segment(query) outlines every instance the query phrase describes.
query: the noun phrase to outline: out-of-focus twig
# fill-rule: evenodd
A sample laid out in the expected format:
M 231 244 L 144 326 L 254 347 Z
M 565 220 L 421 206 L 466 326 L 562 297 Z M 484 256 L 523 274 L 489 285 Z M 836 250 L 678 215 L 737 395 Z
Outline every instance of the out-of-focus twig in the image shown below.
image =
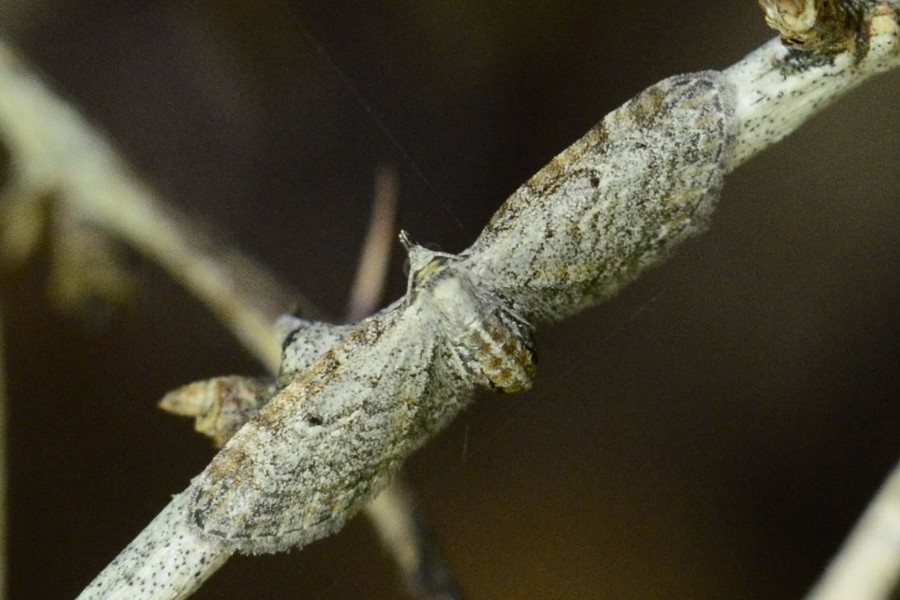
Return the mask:
M 807 595 L 807 600 L 888 600 L 900 580 L 900 463 L 894 468 L 836 556 L 812 591 Z
M 449 567 L 444 560 L 422 513 L 416 507 L 412 492 L 402 479 L 397 479 L 372 502 L 365 512 L 371 521 L 384 546 L 394 558 L 411 597 L 423 600 L 443 600 L 460 597 Z M 212 438 L 216 446 L 221 448 L 271 397 L 270 383 L 261 379 L 236 376 L 223 376 L 189 384 L 167 394 L 158 405 L 163 409 L 182 416 L 195 417 L 197 431 Z M 396 174 L 385 166 L 377 171 L 375 184 L 376 198 L 350 298 L 347 321 L 356 321 L 375 311 L 383 293 L 386 281 L 386 268 L 394 241 L 397 189 Z
M 417 505 L 413 492 L 400 476 L 366 507 L 366 511 L 384 546 L 390 550 L 401 571 L 411 597 L 421 600 L 455 600 L 463 597 L 447 561 L 443 556 L 425 516 Z
M 396 215 L 398 200 L 398 184 L 396 170 L 383 165 L 377 169 L 375 175 L 375 194 L 367 233 L 362 250 L 347 309 L 346 321 L 352 323 L 358 321 L 374 311 L 383 296 L 390 255 L 396 239 Z
M 107 239 L 127 243 L 163 268 L 210 308 L 271 373 L 277 372 L 280 361 L 280 340 L 272 324 L 283 311 L 299 305 L 307 318 L 323 314 L 249 259 L 213 240 L 184 216 L 165 206 L 151 190 L 134 177 L 103 138 L 75 111 L 57 99 L 8 48 L 0 46 L 0 135 L 11 151 L 11 180 L 5 188 L 0 249 L 11 263 L 22 263 L 36 246 L 42 231 L 65 238 L 63 246 L 94 235 L 105 234 Z M 395 227 L 396 199 L 396 174 L 383 168 L 376 177 L 376 205 L 350 312 L 357 314 L 371 312 L 380 298 Z M 185 560 L 184 565 L 203 563 L 203 576 L 194 578 L 195 571 L 183 569 L 183 586 L 175 577 L 168 588 L 175 594 L 188 594 L 226 560 L 231 553 L 199 539 L 178 548 L 185 555 L 177 558 L 162 538 L 144 534 L 134 542 L 139 554 L 160 556 L 161 564 L 172 564 L 168 559 Z M 102 292 L 121 285 L 120 280 L 82 268 L 65 268 L 71 260 L 85 258 L 67 248 L 56 267 L 57 292 L 70 297 L 72 290 L 100 287 Z M 130 584 L 121 589 L 107 584 L 94 590 L 95 597 L 128 596 Z M 116 581 L 151 584 L 157 573 L 139 571 Z M 178 520 L 170 507 L 155 520 L 170 523 Z M 124 555 L 112 567 L 132 568 Z M 48 228 L 43 219 L 49 217 L 61 226 Z M 388 512 L 395 514 L 403 508 L 395 507 Z M 388 497 L 380 505 L 391 504 Z
M 5 338 L 3 313 L 2 306 L 0 306 L 0 600 L 5 600 L 7 593 L 8 565 L 7 539 L 8 529 L 8 500 L 9 488 L 8 465 L 8 454 L 7 450 L 8 438 L 7 433 L 8 417 L 6 387 L 5 358 Z
M 769 68 L 748 58 L 729 70 L 732 79 L 758 82 L 758 88 L 766 90 L 738 107 L 747 125 L 760 132 L 743 145 L 736 154 L 736 161 L 749 157 L 762 146 L 761 141 L 780 137 L 808 117 L 806 113 L 831 103 L 842 93 L 859 84 L 867 73 L 876 73 L 900 67 L 900 2 L 893 0 L 870 2 L 854 0 L 760 0 L 768 24 L 779 32 L 782 40 L 795 54 L 788 54 Z M 890 475 L 833 561 L 807 598 L 811 600 L 888 600 L 900 579 L 900 464 Z M 806 75 L 799 79 L 791 72 L 800 61 L 811 62 Z M 804 97 L 805 101 L 796 106 L 780 99 L 787 97 Z M 772 116 L 779 116 L 779 128 L 766 127 L 766 123 L 776 123 Z M 808 80 L 801 90 L 797 84 Z
M 0 133 L 12 146 L 17 190 L 32 190 L 36 197 L 50 193 L 59 201 L 76 204 L 85 220 L 127 241 L 159 263 L 219 313 L 233 331 L 269 365 L 277 363 L 277 345 L 270 317 L 282 309 L 235 311 L 244 301 L 239 292 L 246 289 L 247 274 L 235 278 L 229 261 L 185 236 L 188 227 L 147 199 L 153 196 L 130 176 L 112 152 L 73 111 L 53 97 L 36 78 L 26 73 L 8 51 L 0 51 Z M 897 0 L 853 0 L 868 11 L 861 20 L 850 24 L 861 42 L 837 47 L 815 45 L 799 55 L 775 39 L 722 73 L 735 99 L 736 140 L 726 168 L 730 171 L 762 149 L 778 141 L 828 104 L 872 75 L 900 65 Z M 144 584 L 142 598 L 185 597 L 228 558 L 231 551 L 201 536 L 199 529 L 187 522 L 186 499 L 194 488 L 189 487 L 84 591 L 83 598 L 134 597 L 136 580 Z M 772 0 L 776 4 L 796 4 L 798 0 Z M 265 307 L 272 294 L 258 301 Z M 816 55 L 824 47 L 830 55 Z M 178 544 L 167 545 L 166 540 L 179 540 Z
M 0 47 L 0 135 L 9 149 L 11 158 L 10 183 L 4 188 L 4 223 L 15 223 L 20 213 L 31 226 L 27 231 L 1 232 L 3 247 L 13 246 L 18 254 L 26 253 L 35 238 L 37 205 L 52 197 L 52 203 L 76 216 L 73 222 L 92 227 L 111 238 L 125 243 L 158 264 L 212 310 L 253 354 L 271 369 L 277 369 L 280 357 L 280 343 L 271 323 L 288 307 L 300 305 L 308 316 L 318 314 L 314 307 L 244 256 L 210 239 L 203 230 L 160 201 L 157 195 L 135 177 L 107 142 L 73 109 L 59 100 L 5 45 Z
M 462 597 L 458 586 L 422 511 L 417 508 L 412 490 L 402 477 L 398 477 L 369 504 L 364 511 L 381 539 L 382 544 L 395 560 L 411 597 L 421 600 L 449 600 Z M 384 293 L 388 264 L 396 233 L 396 212 L 398 201 L 398 183 L 395 171 L 387 166 L 376 170 L 375 196 L 368 228 L 348 306 L 347 322 L 355 322 L 375 311 Z

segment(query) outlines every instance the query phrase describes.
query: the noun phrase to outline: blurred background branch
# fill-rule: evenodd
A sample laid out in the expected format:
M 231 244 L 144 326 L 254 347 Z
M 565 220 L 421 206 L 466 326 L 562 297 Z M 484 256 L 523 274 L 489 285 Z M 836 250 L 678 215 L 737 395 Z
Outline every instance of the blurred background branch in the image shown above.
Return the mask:
M 8 507 L 9 483 L 8 468 L 8 435 L 7 431 L 8 415 L 6 388 L 5 345 L 3 307 L 0 303 L 0 600 L 5 600 L 7 596 L 8 578 L 8 537 L 9 531 L 8 516 L 9 512 Z
M 303 315 L 316 316 L 318 311 L 262 268 L 169 208 L 131 174 L 105 141 L 74 111 L 56 99 L 9 49 L 0 47 L 0 130 L 10 155 L 9 180 L 1 204 L 4 228 L 0 232 L 0 252 L 8 269 L 29 260 L 40 244 L 43 230 L 52 249 L 50 289 L 60 308 L 82 315 L 93 303 L 121 303 L 130 277 L 118 260 L 117 242 L 127 244 L 161 267 L 214 313 L 272 375 L 279 371 L 281 343 L 273 323 L 291 305 Z M 410 491 L 397 490 L 379 501 L 379 509 L 369 513 L 388 550 L 393 551 L 409 588 L 420 598 L 452 598 L 456 594 L 431 537 L 421 537 L 426 530 L 421 514 L 414 517 Z M 382 295 L 387 263 L 394 237 L 397 196 L 396 174 L 385 168 L 377 170 L 375 199 L 370 230 L 349 305 L 358 317 L 374 310 Z M 422 569 L 434 565 L 443 574 L 435 579 Z M 205 558 L 205 562 L 224 563 L 225 559 Z M 452 587 L 428 587 L 446 583 Z
M 896 458 L 898 419 L 900 220 L 896 206 L 900 173 L 886 166 L 900 153 L 897 76 L 874 82 L 732 176 L 711 232 L 604 308 L 541 333 L 541 374 L 531 395 L 480 401 L 440 439 L 411 460 L 410 473 L 465 586 L 495 597 L 798 597 L 809 587 Z M 643 12 L 630 2 L 584 2 L 498 9 L 450 2 L 356 5 L 327 3 L 43 2 L 30 9 L 18 40 L 28 55 L 120 142 L 125 152 L 179 208 L 229 232 L 256 257 L 337 314 L 352 283 L 357 249 L 365 233 L 373 168 L 385 162 L 398 164 L 403 185 L 400 218 L 403 227 L 454 252 L 466 246 L 508 193 L 604 114 L 638 90 L 670 74 L 729 64 L 771 36 L 751 3 L 715 2 L 690 7 L 666 0 Z M 56 315 L 43 299 L 48 249 L 39 249 L 36 266 L 5 278 L 11 394 L 29 401 L 12 411 L 11 506 L 14 522 L 29 523 L 29 531 L 11 530 L 11 588 L 15 596 L 71 597 L 209 460 L 208 444 L 189 435 L 184 424 L 152 411 L 163 392 L 206 374 L 255 372 L 256 362 L 160 272 L 124 251 L 132 282 L 155 290 L 80 327 Z M 277 582 L 281 595 L 396 597 L 394 581 L 367 528 L 356 526 L 297 555 L 235 560 L 203 590 L 209 597 L 245 597 Z M 368 102 L 368 110 L 345 91 L 299 32 L 309 30 Z M 429 178 L 425 185 L 369 119 L 374 111 Z M 389 297 L 403 290 L 400 264 L 393 262 Z M 55 578 L 41 577 L 42 565 L 58 565 Z
M 841 600 L 849 598 L 878 600 L 896 597 L 897 582 L 900 578 L 900 464 L 892 471 L 833 561 L 808 596 L 806 600 Z

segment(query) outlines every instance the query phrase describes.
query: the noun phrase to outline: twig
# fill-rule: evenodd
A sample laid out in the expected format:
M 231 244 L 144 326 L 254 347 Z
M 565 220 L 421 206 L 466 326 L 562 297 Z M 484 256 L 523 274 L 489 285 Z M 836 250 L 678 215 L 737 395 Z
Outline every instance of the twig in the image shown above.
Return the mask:
M 452 600 L 463 598 L 452 572 L 442 555 L 424 515 L 418 508 L 410 488 L 402 477 L 396 479 L 371 502 L 367 506 L 365 510 L 385 546 L 391 549 L 391 554 L 398 563 L 411 596 L 423 600 Z
M 417 509 L 411 488 L 402 477 L 398 477 L 363 509 L 384 544 L 396 561 L 411 597 L 426 600 L 449 600 L 462 597 L 449 566 L 443 557 L 424 515 Z M 388 264 L 396 233 L 396 210 L 398 202 L 398 185 L 396 172 L 387 166 L 376 170 L 375 196 L 368 230 L 348 304 L 347 322 L 353 323 L 374 312 L 383 296 Z
M 274 374 L 280 363 L 280 338 L 271 325 L 290 306 L 299 306 L 306 316 L 320 316 L 319 310 L 247 258 L 212 241 L 188 219 L 165 206 L 157 196 L 132 176 L 105 141 L 73 110 L 53 96 L 7 48 L 0 46 L 0 131 L 13 151 L 13 179 L 4 193 L 5 223 L 2 248 L 6 263 L 21 263 L 36 246 L 45 212 L 40 205 L 50 193 L 57 199 L 56 213 L 62 213 L 68 226 L 83 228 L 87 224 L 129 244 L 159 264 L 213 310 L 246 347 Z M 196 548 L 187 542 L 177 550 L 185 553 L 179 560 L 162 538 L 151 534 L 159 528 L 171 527 L 178 512 L 173 505 L 158 516 L 149 534 L 139 537 L 134 544 L 148 564 L 167 564 L 174 557 L 184 569 L 171 569 L 167 589 L 193 590 L 232 554 L 198 539 Z M 378 171 L 372 231 L 367 242 L 368 258 L 358 280 L 364 290 L 355 296 L 354 310 L 369 312 L 381 293 L 378 282 L 384 278 L 396 203 L 396 177 L 388 168 Z M 128 574 L 96 591 L 102 597 L 112 597 L 116 592 L 127 598 L 139 584 L 154 590 L 151 575 L 141 571 L 123 553 L 109 568 Z M 66 261 L 77 257 L 71 248 L 61 254 Z M 83 269 L 66 270 L 73 277 L 84 277 Z M 113 582 L 127 582 L 121 593 Z M 0 483 L 5 501 L 5 477 Z M 195 539 L 185 531 L 185 540 Z M 391 503 L 389 496 L 380 506 Z M 5 436 L 0 439 L 5 452 Z
M 728 164 L 729 169 L 733 169 L 764 147 L 777 141 L 840 95 L 875 73 L 897 67 L 900 62 L 900 45 L 897 34 L 898 15 L 896 2 L 867 3 L 870 9 L 859 30 L 854 32 L 866 40 L 866 52 L 861 52 L 859 47 L 830 54 L 825 61 L 813 51 L 805 54 L 801 51 L 786 49 L 781 42 L 773 41 L 723 73 L 733 86 L 736 98 L 739 127 L 736 150 Z M 162 518 L 171 514 L 167 508 L 153 523 L 167 525 L 168 529 L 142 534 L 140 539 L 172 539 L 186 534 L 188 539 L 197 537 L 197 532 L 182 519 Z M 103 573 L 85 593 L 85 597 L 100 597 L 99 589 L 115 589 L 111 582 L 134 579 L 133 571 L 112 570 Z M 47 108 L 46 91 L 40 90 L 38 103 L 28 97 L 25 106 L 34 104 L 38 107 L 30 113 L 40 115 Z M 17 127 L 8 123 L 10 113 L 20 117 L 23 112 L 21 106 L 12 112 L 0 105 L 0 120 L 4 129 Z M 189 555 L 209 557 L 210 548 L 203 548 L 204 541 L 200 539 L 196 548 L 184 548 Z M 201 578 L 183 581 L 183 588 L 170 587 L 176 595 L 186 595 Z M 71 139 L 64 127 L 62 132 L 44 131 L 37 139 Z M 138 557 L 143 546 L 136 541 L 123 554 Z M 34 155 L 47 152 L 46 146 L 24 157 L 40 164 L 46 160 Z M 63 192 L 73 181 L 52 181 Z M 44 125 L 51 120 L 44 115 L 31 125 Z M 105 211 L 96 210 L 87 212 L 101 216 Z M 177 497 L 179 504 L 190 490 Z M 101 225 L 106 224 L 104 218 L 95 218 Z M 49 114 L 57 114 L 60 110 L 53 108 Z M 117 559 L 118 566 L 129 561 Z
M 822 81 L 846 80 L 849 88 L 859 84 L 858 71 L 864 63 L 876 72 L 896 68 L 900 62 L 900 2 L 882 2 L 862 9 L 859 3 L 815 0 L 761 0 L 769 24 L 778 30 L 787 44 L 797 48 L 816 51 L 832 58 L 809 72 Z M 815 587 L 807 596 L 808 600 L 887 600 L 900 580 L 900 464 L 890 474 L 858 523 Z M 781 130 L 766 128 L 765 123 L 782 122 L 792 129 L 807 117 L 794 108 L 783 105 L 782 98 L 803 94 L 794 81 L 782 73 L 791 63 L 787 60 L 782 61 L 781 73 L 775 70 L 762 72 L 745 61 L 730 69 L 732 77 L 769 82 L 770 92 L 752 104 L 743 104 L 741 108 L 746 114 L 745 121 L 760 132 L 759 140 L 783 137 Z M 829 84 L 807 90 L 806 107 L 817 107 L 832 103 L 838 96 Z M 742 154 L 751 155 L 759 149 L 753 143 L 745 145 Z M 769 104 L 777 109 L 771 116 L 767 116 Z
M 773 40 L 723 72 L 737 89 L 737 116 L 741 126 L 737 146 L 728 169 L 733 170 L 760 151 L 784 138 L 809 119 L 872 76 L 900 67 L 900 3 L 895 0 L 846 4 L 864 4 L 866 8 L 855 22 L 835 24 L 835 14 L 829 11 L 820 14 L 815 7 L 826 2 L 822 0 L 760 0 L 768 15 L 781 8 L 802 6 L 804 14 L 820 17 L 810 27 L 829 31 L 828 37 L 816 36 L 808 49 L 795 41 L 789 45 Z M 787 26 L 769 16 L 769 22 L 779 26 L 779 31 L 784 37 L 795 38 L 801 35 L 792 21 Z
M 6 386 L 5 357 L 5 334 L 4 330 L 5 324 L 3 316 L 2 306 L 0 306 L 0 600 L 4 600 L 7 596 L 8 576 L 8 501 L 9 487 L 8 464 L 8 437 L 7 433 L 8 417 Z
M 807 595 L 807 600 L 888 600 L 900 579 L 900 463 L 894 468 L 836 556 L 812 591 Z
M 778 40 L 770 42 L 724 73 L 725 78 L 732 86 L 736 104 L 736 138 L 733 152 L 726 166 L 730 171 L 768 145 L 775 143 L 839 96 L 874 74 L 900 65 L 900 42 L 896 33 L 898 14 L 894 3 L 872 3 L 866 18 L 854 34 L 867 38 L 868 52 L 862 55 L 845 51 L 824 57 L 787 48 Z M 94 597 L 99 582 L 110 576 L 119 577 L 123 575 L 104 572 L 93 585 L 85 591 L 85 597 Z M 135 553 L 133 544 L 123 552 Z M 180 531 L 170 531 L 168 535 L 180 535 Z
M 137 598 L 160 598 L 175 599 L 188 597 L 231 557 L 232 551 L 200 534 L 198 530 L 187 523 L 191 487 L 175 496 L 161 513 L 107 567 L 104 571 L 79 597 L 109 600 L 131 600 Z
M 396 215 L 398 200 L 398 183 L 396 171 L 389 167 L 381 167 L 376 170 L 375 179 L 375 194 L 368 228 L 351 292 L 346 317 L 347 322 L 354 323 L 375 311 L 383 295 L 389 261 L 397 230 Z
M 12 179 L 5 194 L 16 202 L 12 210 L 29 215 L 39 212 L 33 207 L 50 195 L 78 215 L 80 221 L 130 245 L 163 268 L 214 312 L 250 351 L 271 370 L 277 370 L 280 359 L 280 341 L 271 325 L 286 307 L 299 305 L 307 315 L 319 315 L 314 306 L 237 252 L 216 245 L 185 217 L 167 206 L 146 186 L 133 176 L 108 143 L 73 109 L 56 98 L 7 47 L 0 45 L 0 132 L 12 153 Z M 36 236 L 29 231 L 18 233 L 17 253 L 25 253 Z M 7 220 L 15 223 L 14 215 L 8 215 Z

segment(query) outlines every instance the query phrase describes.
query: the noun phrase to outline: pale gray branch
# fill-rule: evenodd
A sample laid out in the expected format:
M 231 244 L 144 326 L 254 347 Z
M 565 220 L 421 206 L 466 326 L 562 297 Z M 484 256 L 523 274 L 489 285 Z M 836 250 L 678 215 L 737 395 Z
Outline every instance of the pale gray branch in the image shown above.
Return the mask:
M 181 220 L 159 209 L 149 192 L 133 179 L 106 144 L 95 136 L 76 113 L 57 100 L 6 51 L 0 49 L 0 129 L 12 148 L 16 176 L 13 191 L 50 194 L 77 205 L 84 218 L 124 239 L 180 277 L 185 286 L 212 305 L 233 331 L 272 369 L 278 364 L 277 340 L 270 325 L 273 317 L 284 308 L 280 297 L 277 308 L 234 312 L 248 269 L 223 267 L 232 263 L 208 249 L 186 243 Z M 791 40 L 792 48 L 775 39 L 722 73 L 735 100 L 736 140 L 725 168 L 729 172 L 769 145 L 776 143 L 830 103 L 871 76 L 900 66 L 900 10 L 896 1 L 866 2 L 867 12 L 858 29 L 820 28 L 813 34 L 794 36 L 790 28 L 808 25 L 808 9 L 813 11 L 813 26 L 817 23 L 813 5 L 794 2 L 766 2 L 776 11 L 769 16 L 773 24 L 786 26 L 781 35 Z M 82 593 L 84 598 L 115 597 L 154 598 L 185 597 L 226 560 L 233 550 L 205 537 L 187 518 L 187 502 L 194 485 L 177 497 L 130 546 Z M 870 533 L 885 530 L 864 525 L 849 546 L 877 547 L 896 578 L 897 565 L 889 561 L 883 545 L 871 544 Z M 783 14 L 774 9 L 790 4 L 800 6 L 799 14 Z M 842 35 L 866 40 L 864 46 L 838 39 Z M 816 594 L 825 594 L 833 579 L 829 577 Z M 408 547 L 408 541 L 398 538 L 395 548 Z M 880 522 L 880 517 L 866 517 L 866 522 Z M 839 561 L 831 572 L 843 570 Z
M 807 596 L 807 600 L 889 600 L 900 579 L 900 463 L 891 472 L 821 579 Z
M 882 3 L 875 9 L 866 25 L 869 38 L 868 52 L 863 56 L 851 51 L 838 52 L 824 60 L 813 52 L 805 53 L 787 49 L 781 41 L 773 40 L 724 73 L 736 103 L 736 149 L 725 166 L 727 170 L 733 169 L 767 146 L 775 143 L 841 95 L 871 76 L 900 65 L 900 43 L 896 34 L 898 17 L 895 5 Z M 90 594 L 108 574 L 104 573 L 85 593 Z M 134 553 L 132 545 L 124 553 Z
M 8 454 L 8 411 L 7 404 L 5 354 L 5 324 L 2 306 L 0 304 L 0 600 L 4 600 L 7 596 L 8 576 L 8 497 L 9 493 Z
M 132 246 L 159 264 L 211 309 L 272 374 L 279 371 L 281 340 L 272 323 L 289 307 L 299 307 L 306 316 L 322 315 L 318 309 L 246 257 L 212 240 L 193 223 L 167 206 L 130 172 L 106 141 L 74 110 L 60 100 L 8 48 L 0 45 L 0 132 L 12 151 L 12 179 L 4 191 L 4 216 L 0 249 L 5 263 L 21 263 L 35 248 L 45 224 L 42 204 L 53 197 L 59 264 L 55 264 L 56 293 L 78 293 L 79 286 L 96 284 L 81 281 L 88 274 L 76 264 L 85 248 L 79 239 L 102 244 L 96 231 L 80 236 L 86 224 Z M 123 552 L 84 597 L 131 597 L 137 588 L 164 595 L 175 589 L 187 594 L 225 562 L 231 552 L 197 537 L 184 519 L 175 519 L 179 509 L 173 504 L 156 518 L 146 532 Z M 396 203 L 396 176 L 388 170 L 380 170 L 376 180 L 376 203 L 359 293 L 354 296 L 356 309 L 369 311 L 379 295 L 387 260 Z M 149 583 L 139 565 L 180 559 L 183 570 L 164 569 L 173 579 L 168 582 L 155 571 L 158 585 L 139 586 L 137 582 Z M 174 548 L 165 544 L 165 538 L 184 540 L 177 548 L 180 558 L 170 553 Z M 5 479 L 0 484 L 5 499 Z

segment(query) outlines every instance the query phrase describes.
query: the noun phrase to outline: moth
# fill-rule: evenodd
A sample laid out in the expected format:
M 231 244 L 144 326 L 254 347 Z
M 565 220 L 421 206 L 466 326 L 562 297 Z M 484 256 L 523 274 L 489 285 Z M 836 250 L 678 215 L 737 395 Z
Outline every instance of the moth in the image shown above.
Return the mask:
M 193 484 L 190 518 L 203 532 L 245 552 L 269 552 L 302 545 L 335 532 L 388 482 L 408 455 L 453 418 L 465 406 L 475 386 L 512 392 L 529 388 L 535 370 L 531 326 L 511 311 L 506 301 L 484 290 L 459 257 L 428 250 L 404 238 L 411 264 L 406 297 L 350 329 L 303 322 L 289 337 L 281 379 L 291 378 L 261 412 L 236 433 Z M 330 341 L 334 343 L 307 368 L 303 361 Z
M 406 457 L 444 426 L 467 404 L 475 387 L 516 393 L 529 388 L 535 374 L 534 325 L 565 317 L 605 299 L 647 267 L 659 262 L 680 242 L 703 229 L 715 205 L 735 139 L 734 94 L 719 72 L 710 71 L 670 78 L 652 86 L 615 111 L 518 189 L 503 205 L 473 245 L 459 255 L 429 251 L 401 236 L 411 261 L 406 296 L 355 326 L 335 326 L 298 320 L 286 339 L 278 387 L 272 399 L 229 440 L 223 449 L 192 483 L 189 520 L 203 533 L 245 553 L 272 552 L 303 545 L 335 532 L 390 481 Z

